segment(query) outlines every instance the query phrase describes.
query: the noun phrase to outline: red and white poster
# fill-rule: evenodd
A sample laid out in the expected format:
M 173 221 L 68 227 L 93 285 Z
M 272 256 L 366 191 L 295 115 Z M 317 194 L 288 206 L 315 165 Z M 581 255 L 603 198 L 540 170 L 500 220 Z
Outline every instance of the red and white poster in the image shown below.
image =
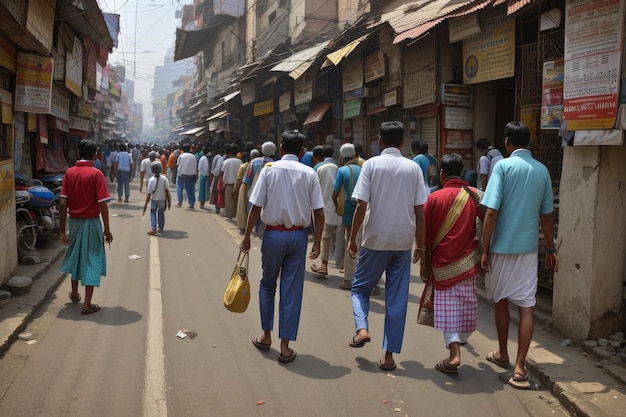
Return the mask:
M 617 116 L 624 19 L 624 1 L 616 0 L 568 0 L 566 4 L 564 67 L 563 114 L 568 130 L 583 130 L 610 129 L 614 127 Z

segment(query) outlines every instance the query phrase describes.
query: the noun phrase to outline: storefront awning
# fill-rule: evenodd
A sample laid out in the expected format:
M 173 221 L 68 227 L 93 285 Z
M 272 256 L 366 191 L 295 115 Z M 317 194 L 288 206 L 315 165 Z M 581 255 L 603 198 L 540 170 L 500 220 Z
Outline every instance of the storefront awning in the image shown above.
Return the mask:
M 522 8 L 536 0 L 496 0 L 493 5 L 493 7 L 495 7 L 501 4 L 508 2 L 507 10 L 507 14 L 510 15 L 518 11 Z
M 180 133 L 178 134 L 181 135 L 195 135 L 195 134 L 203 129 L 205 129 L 205 127 L 195 127 Z
M 343 116 L 344 120 L 345 120 L 357 117 L 361 115 L 362 99 L 354 100 L 344 102 L 343 109 Z
M 435 0 L 422 6 L 414 4 L 405 4 L 392 11 L 385 13 L 381 16 L 381 21 L 387 21 L 393 28 L 396 35 L 393 42 L 395 44 L 407 39 L 414 39 L 418 38 L 431 29 L 449 18 L 464 16 L 475 12 L 485 7 L 493 2 L 493 0 L 458 0 L 454 1 L 444 0 Z
M 224 96 L 223 99 L 224 102 L 227 102 L 241 94 L 241 91 L 236 91 L 234 92 Z
M 86 36 L 93 41 L 110 52 L 115 45 L 103 14 L 100 9 L 96 0 L 85 0 L 78 2 L 71 0 L 58 0 L 56 9 L 60 19 L 66 23 L 74 30 Z
M 205 120 L 210 121 L 218 119 L 223 118 L 229 115 L 229 112 L 227 111 L 222 111 L 212 115 Z
M 325 60 L 321 67 L 324 68 L 333 65 L 338 65 L 343 59 L 351 54 L 359 45 L 362 42 L 370 35 L 366 34 L 357 39 L 352 41 L 343 47 L 327 55 Z
M 329 102 L 324 102 L 318 104 L 312 109 L 302 125 L 306 125 L 319 122 L 321 120 L 333 104 Z
M 176 29 L 176 37 L 175 44 L 174 61 L 176 61 L 191 57 L 203 50 L 211 48 L 215 43 L 215 37 L 223 28 L 223 24 L 234 19 L 233 17 L 226 15 L 219 14 L 211 17 L 208 22 L 205 23 L 205 27 L 195 30 L 186 30 L 179 28 Z
M 319 43 L 312 47 L 299 51 L 285 59 L 270 69 L 270 71 L 279 72 L 288 72 L 290 77 L 295 80 L 297 79 L 309 69 L 318 55 L 330 42 L 329 40 L 325 42 Z

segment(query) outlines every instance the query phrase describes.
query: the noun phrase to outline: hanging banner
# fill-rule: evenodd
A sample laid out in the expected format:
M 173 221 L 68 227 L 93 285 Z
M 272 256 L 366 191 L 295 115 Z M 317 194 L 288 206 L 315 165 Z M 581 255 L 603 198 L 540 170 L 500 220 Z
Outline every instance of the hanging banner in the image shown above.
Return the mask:
M 563 85 L 564 71 L 563 60 L 544 62 L 543 66 L 542 87 L 541 125 L 541 129 L 559 129 L 563 118 Z
M 580 130 L 609 129 L 614 126 L 617 119 L 620 70 L 623 39 L 625 2 L 618 0 L 595 1 L 591 0 L 567 0 L 566 5 L 565 27 L 563 112 L 567 130 Z
M 74 36 L 73 50 L 66 52 L 65 81 L 65 85 L 68 90 L 76 96 L 81 97 L 82 93 L 83 61 L 83 48 L 79 39 Z
M 464 65 L 463 70 L 464 84 L 473 84 L 512 77 L 515 75 L 515 21 L 514 16 L 505 16 L 505 11 L 488 14 L 485 18 L 483 32 L 473 35 L 463 41 L 463 57 Z
M 5 38 L 0 37 L 0 66 L 1 66 L 13 72 L 16 72 L 16 48 L 10 43 L 4 39 Z
M 53 58 L 19 52 L 17 62 L 15 102 L 15 110 L 20 111 L 36 113 L 49 113 L 51 104 L 53 71 Z

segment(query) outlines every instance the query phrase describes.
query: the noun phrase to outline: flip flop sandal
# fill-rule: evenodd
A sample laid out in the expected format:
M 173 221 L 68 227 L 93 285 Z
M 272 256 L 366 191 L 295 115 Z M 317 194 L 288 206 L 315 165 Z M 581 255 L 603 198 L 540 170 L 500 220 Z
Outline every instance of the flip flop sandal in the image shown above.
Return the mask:
M 81 301 L 81 296 L 80 294 L 76 294 L 76 296 L 73 295 L 71 291 L 68 294 L 69 297 L 72 302 L 73 303 L 75 304 Z
M 311 270 L 315 273 L 322 275 L 328 275 L 328 271 L 324 269 L 313 264 L 311 267 Z
M 507 370 L 510 365 L 510 364 L 508 360 L 506 361 L 500 360 L 496 358 L 497 351 L 492 351 L 491 353 L 490 351 L 486 357 L 486 360 L 495 364 Z
M 349 346 L 354 348 L 358 348 L 362 347 L 367 343 L 371 341 L 371 339 L 369 336 L 365 336 L 357 340 L 354 338 L 358 335 L 355 335 L 349 343 Z
M 522 376 L 518 373 L 514 373 L 512 377 L 507 381 L 508 385 L 520 390 L 529 390 L 533 389 L 532 385 L 528 379 L 528 373 L 525 374 L 527 375 Z
M 278 357 L 278 361 L 282 363 L 289 363 L 295 360 L 297 354 L 295 350 L 291 349 L 291 355 L 289 356 L 283 356 L 281 352 Z
M 439 370 L 441 372 L 448 374 L 458 374 L 458 367 L 454 367 L 445 364 L 445 360 L 441 360 L 435 365 L 435 369 Z
M 381 370 L 388 371 L 392 371 L 396 369 L 396 365 L 395 361 L 390 364 L 385 364 L 384 361 L 384 357 L 379 360 L 378 365 Z
M 81 309 L 81 314 L 91 314 L 96 312 L 100 310 L 100 306 L 96 304 L 90 304 L 89 308 L 85 309 Z
M 252 340 L 253 345 L 259 349 L 265 351 L 269 351 L 270 347 L 270 346 L 271 345 L 260 342 L 259 343 L 259 339 L 261 335 L 256 335 Z

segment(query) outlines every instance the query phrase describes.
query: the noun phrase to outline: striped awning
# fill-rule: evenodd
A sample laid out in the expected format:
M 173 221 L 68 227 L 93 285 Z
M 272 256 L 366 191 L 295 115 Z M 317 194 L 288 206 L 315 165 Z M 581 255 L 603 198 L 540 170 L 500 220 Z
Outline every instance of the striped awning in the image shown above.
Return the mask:
M 313 46 L 299 51 L 285 59 L 270 69 L 270 71 L 277 72 L 288 72 L 290 77 L 295 80 L 297 79 L 309 69 L 318 55 L 331 41 L 327 41 L 325 42 L 319 43 Z

